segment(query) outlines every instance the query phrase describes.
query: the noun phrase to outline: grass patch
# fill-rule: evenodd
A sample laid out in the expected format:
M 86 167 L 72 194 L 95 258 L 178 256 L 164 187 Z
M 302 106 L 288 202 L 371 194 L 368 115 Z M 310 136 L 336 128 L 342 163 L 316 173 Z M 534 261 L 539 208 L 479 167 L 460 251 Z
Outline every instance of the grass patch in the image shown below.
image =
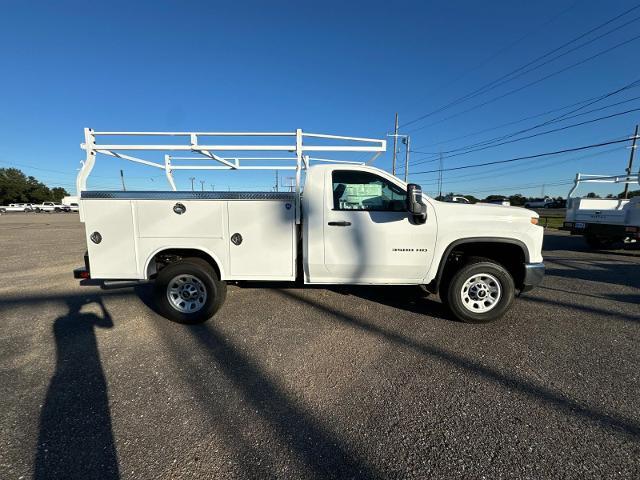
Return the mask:
M 564 220 L 564 216 L 543 216 L 541 215 L 539 219 L 539 225 L 547 228 L 557 229 L 562 227 Z

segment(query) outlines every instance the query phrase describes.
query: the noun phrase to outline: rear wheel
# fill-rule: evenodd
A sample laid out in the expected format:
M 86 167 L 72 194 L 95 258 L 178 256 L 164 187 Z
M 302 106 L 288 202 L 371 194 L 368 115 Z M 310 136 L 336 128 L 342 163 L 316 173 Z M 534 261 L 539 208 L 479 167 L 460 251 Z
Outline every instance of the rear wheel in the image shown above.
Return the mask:
M 221 281 L 216 273 L 209 263 L 199 258 L 187 258 L 167 265 L 159 272 L 154 285 L 154 299 L 160 313 L 166 318 L 179 323 L 192 324 L 204 322 L 213 316 L 223 304 L 226 296 L 226 283 Z
M 451 276 L 447 286 L 443 290 L 443 299 L 455 317 L 463 322 L 472 323 L 485 323 L 498 319 L 508 310 L 515 296 L 515 288 L 514 281 L 510 273 L 501 265 L 489 259 L 479 258 L 473 258 Z
M 603 237 L 595 235 L 586 235 L 585 240 L 589 247 L 595 249 L 600 249 L 607 248 L 611 247 L 614 242 L 613 238 Z

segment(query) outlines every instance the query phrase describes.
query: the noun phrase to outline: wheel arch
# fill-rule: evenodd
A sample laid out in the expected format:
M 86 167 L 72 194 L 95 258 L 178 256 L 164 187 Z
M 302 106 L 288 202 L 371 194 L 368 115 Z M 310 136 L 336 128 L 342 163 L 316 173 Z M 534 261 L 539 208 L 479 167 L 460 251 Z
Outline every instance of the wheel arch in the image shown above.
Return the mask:
M 143 271 L 146 279 L 150 279 L 152 275 L 157 273 L 153 260 L 157 258 L 160 255 L 175 255 L 179 257 L 194 257 L 203 259 L 213 267 L 221 281 L 225 279 L 225 273 L 219 258 L 214 253 L 204 249 L 189 247 L 183 247 L 175 246 L 169 247 L 163 246 L 152 252 L 148 257 L 145 262 Z
M 502 264 L 509 270 L 513 277 L 518 289 L 524 280 L 524 264 L 529 262 L 530 257 L 528 249 L 525 243 L 518 239 L 503 237 L 470 237 L 455 240 L 448 245 L 441 256 L 436 275 L 429 288 L 436 293 L 439 291 L 450 256 L 458 249 L 466 254 L 482 256 L 486 256 Z M 503 247 L 510 244 L 512 250 L 507 257 L 518 252 L 522 255 L 521 259 L 508 261 L 500 261 L 500 255 L 495 255 L 492 251 L 486 252 L 479 251 L 476 249 Z M 514 262 L 522 263 L 521 267 L 522 272 Z

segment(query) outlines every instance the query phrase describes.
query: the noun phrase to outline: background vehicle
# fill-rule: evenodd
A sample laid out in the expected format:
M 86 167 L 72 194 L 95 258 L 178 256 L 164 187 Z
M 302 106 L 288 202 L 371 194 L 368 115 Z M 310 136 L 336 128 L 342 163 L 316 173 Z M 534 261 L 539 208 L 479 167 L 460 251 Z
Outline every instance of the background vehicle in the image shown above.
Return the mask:
M 471 204 L 471 202 L 466 198 L 462 196 L 446 196 L 443 201 L 451 203 Z
M 550 208 L 553 203 L 553 199 L 549 198 L 550 197 L 546 197 L 544 198 L 540 198 L 529 200 L 524 204 L 525 208 Z
M 71 210 L 69 206 L 54 202 L 42 202 L 44 203 L 35 206 L 35 212 L 68 212 Z
M 481 203 L 486 203 L 499 205 L 506 206 L 511 206 L 510 201 L 506 198 L 503 198 L 499 199 L 494 199 L 483 202 Z
M 35 205 L 31 203 L 24 203 L 26 204 L 21 204 L 19 205 L 24 206 L 25 210 L 25 212 L 31 212 L 35 211 Z
M 558 198 L 553 200 L 549 206 L 549 208 L 556 208 L 554 209 L 566 208 L 568 202 L 564 199 Z
M 631 199 L 605 198 L 582 198 L 573 196 L 581 183 L 591 183 L 634 184 L 639 183 L 639 175 L 604 176 L 600 175 L 587 175 L 578 173 L 575 178 L 574 185 L 568 195 L 566 214 L 562 229 L 570 231 L 572 235 L 583 235 L 588 245 L 593 248 L 606 248 L 620 241 L 637 241 L 640 237 L 640 197 L 635 197 Z
M 10 204 L 6 206 L 0 206 L 0 213 L 15 212 L 24 212 L 28 210 L 28 207 L 24 204 L 10 203 L 12 204 Z
M 188 137 L 189 144 L 98 145 L 97 137 L 115 135 L 86 129 L 83 147 L 88 153 L 77 179 L 81 219 L 85 224 L 88 250 L 84 267 L 73 272 L 76 277 L 110 281 L 153 280 L 157 309 L 166 317 L 185 324 L 205 321 L 217 311 L 224 301 L 227 281 L 300 281 L 309 284 L 424 285 L 443 299 L 457 319 L 469 322 L 486 322 L 500 317 L 508 310 L 517 291 L 526 291 L 541 282 L 544 271 L 541 254 L 543 229 L 537 225 L 538 214 L 518 208 L 438 202 L 422 194 L 419 185 L 405 183 L 386 172 L 360 162 L 314 157 L 319 152 L 371 152 L 375 157 L 387 148 L 384 140 L 304 133 L 242 133 L 242 137 L 256 137 L 257 145 L 205 144 L 241 134 L 174 132 L 165 135 Z M 200 155 L 194 165 L 181 165 L 181 169 L 201 170 L 286 169 L 296 171 L 295 192 L 209 192 L 177 191 L 173 176 L 173 159 L 166 154 L 164 165 L 117 152 L 124 150 L 146 150 L 191 151 Z M 172 192 L 86 191 L 86 183 L 98 153 L 120 157 L 164 170 Z M 273 156 L 243 158 L 251 151 L 286 154 L 275 167 Z M 304 192 L 301 196 L 303 170 L 305 174 Z M 146 135 L 140 132 L 128 134 L 135 137 Z M 273 144 L 284 137 L 285 144 Z M 255 165 L 258 158 L 267 165 Z

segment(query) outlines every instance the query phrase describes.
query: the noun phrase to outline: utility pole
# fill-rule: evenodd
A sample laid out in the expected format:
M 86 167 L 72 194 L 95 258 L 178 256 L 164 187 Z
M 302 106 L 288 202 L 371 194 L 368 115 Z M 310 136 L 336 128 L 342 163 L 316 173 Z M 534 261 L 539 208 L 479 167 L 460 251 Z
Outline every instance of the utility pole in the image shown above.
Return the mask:
M 633 139 L 631 149 L 630 156 L 627 169 L 626 168 L 627 175 L 631 175 L 632 171 L 633 163 L 635 155 L 636 145 L 636 141 L 638 137 L 639 126 L 636 124 Z M 623 198 L 626 199 L 628 198 L 629 183 L 625 183 L 623 195 Z
M 191 181 L 191 190 L 194 191 L 194 185 L 195 177 L 189 177 L 189 178 Z
M 410 137 L 406 135 L 403 139 L 403 143 L 404 142 L 406 147 L 405 154 L 405 162 L 404 181 L 408 183 L 408 170 L 409 166 L 410 146 Z
M 124 178 L 124 174 L 122 169 L 120 169 L 120 174 L 121 180 L 123 191 L 126 191 L 125 181 Z
M 439 198 L 442 198 L 442 189 L 443 169 L 443 158 L 442 153 L 439 153 L 439 171 L 438 182 Z
M 201 185 L 201 190 L 204 191 L 204 187 L 205 181 L 203 180 L 200 181 Z
M 393 152 L 392 169 L 392 173 L 395 177 L 396 171 L 396 159 L 397 149 L 398 127 L 398 114 L 396 111 L 395 118 L 395 124 L 393 140 Z
M 215 184 L 210 184 L 212 191 L 215 191 Z
M 275 191 L 278 192 L 279 190 L 279 172 L 277 169 L 275 172 Z

